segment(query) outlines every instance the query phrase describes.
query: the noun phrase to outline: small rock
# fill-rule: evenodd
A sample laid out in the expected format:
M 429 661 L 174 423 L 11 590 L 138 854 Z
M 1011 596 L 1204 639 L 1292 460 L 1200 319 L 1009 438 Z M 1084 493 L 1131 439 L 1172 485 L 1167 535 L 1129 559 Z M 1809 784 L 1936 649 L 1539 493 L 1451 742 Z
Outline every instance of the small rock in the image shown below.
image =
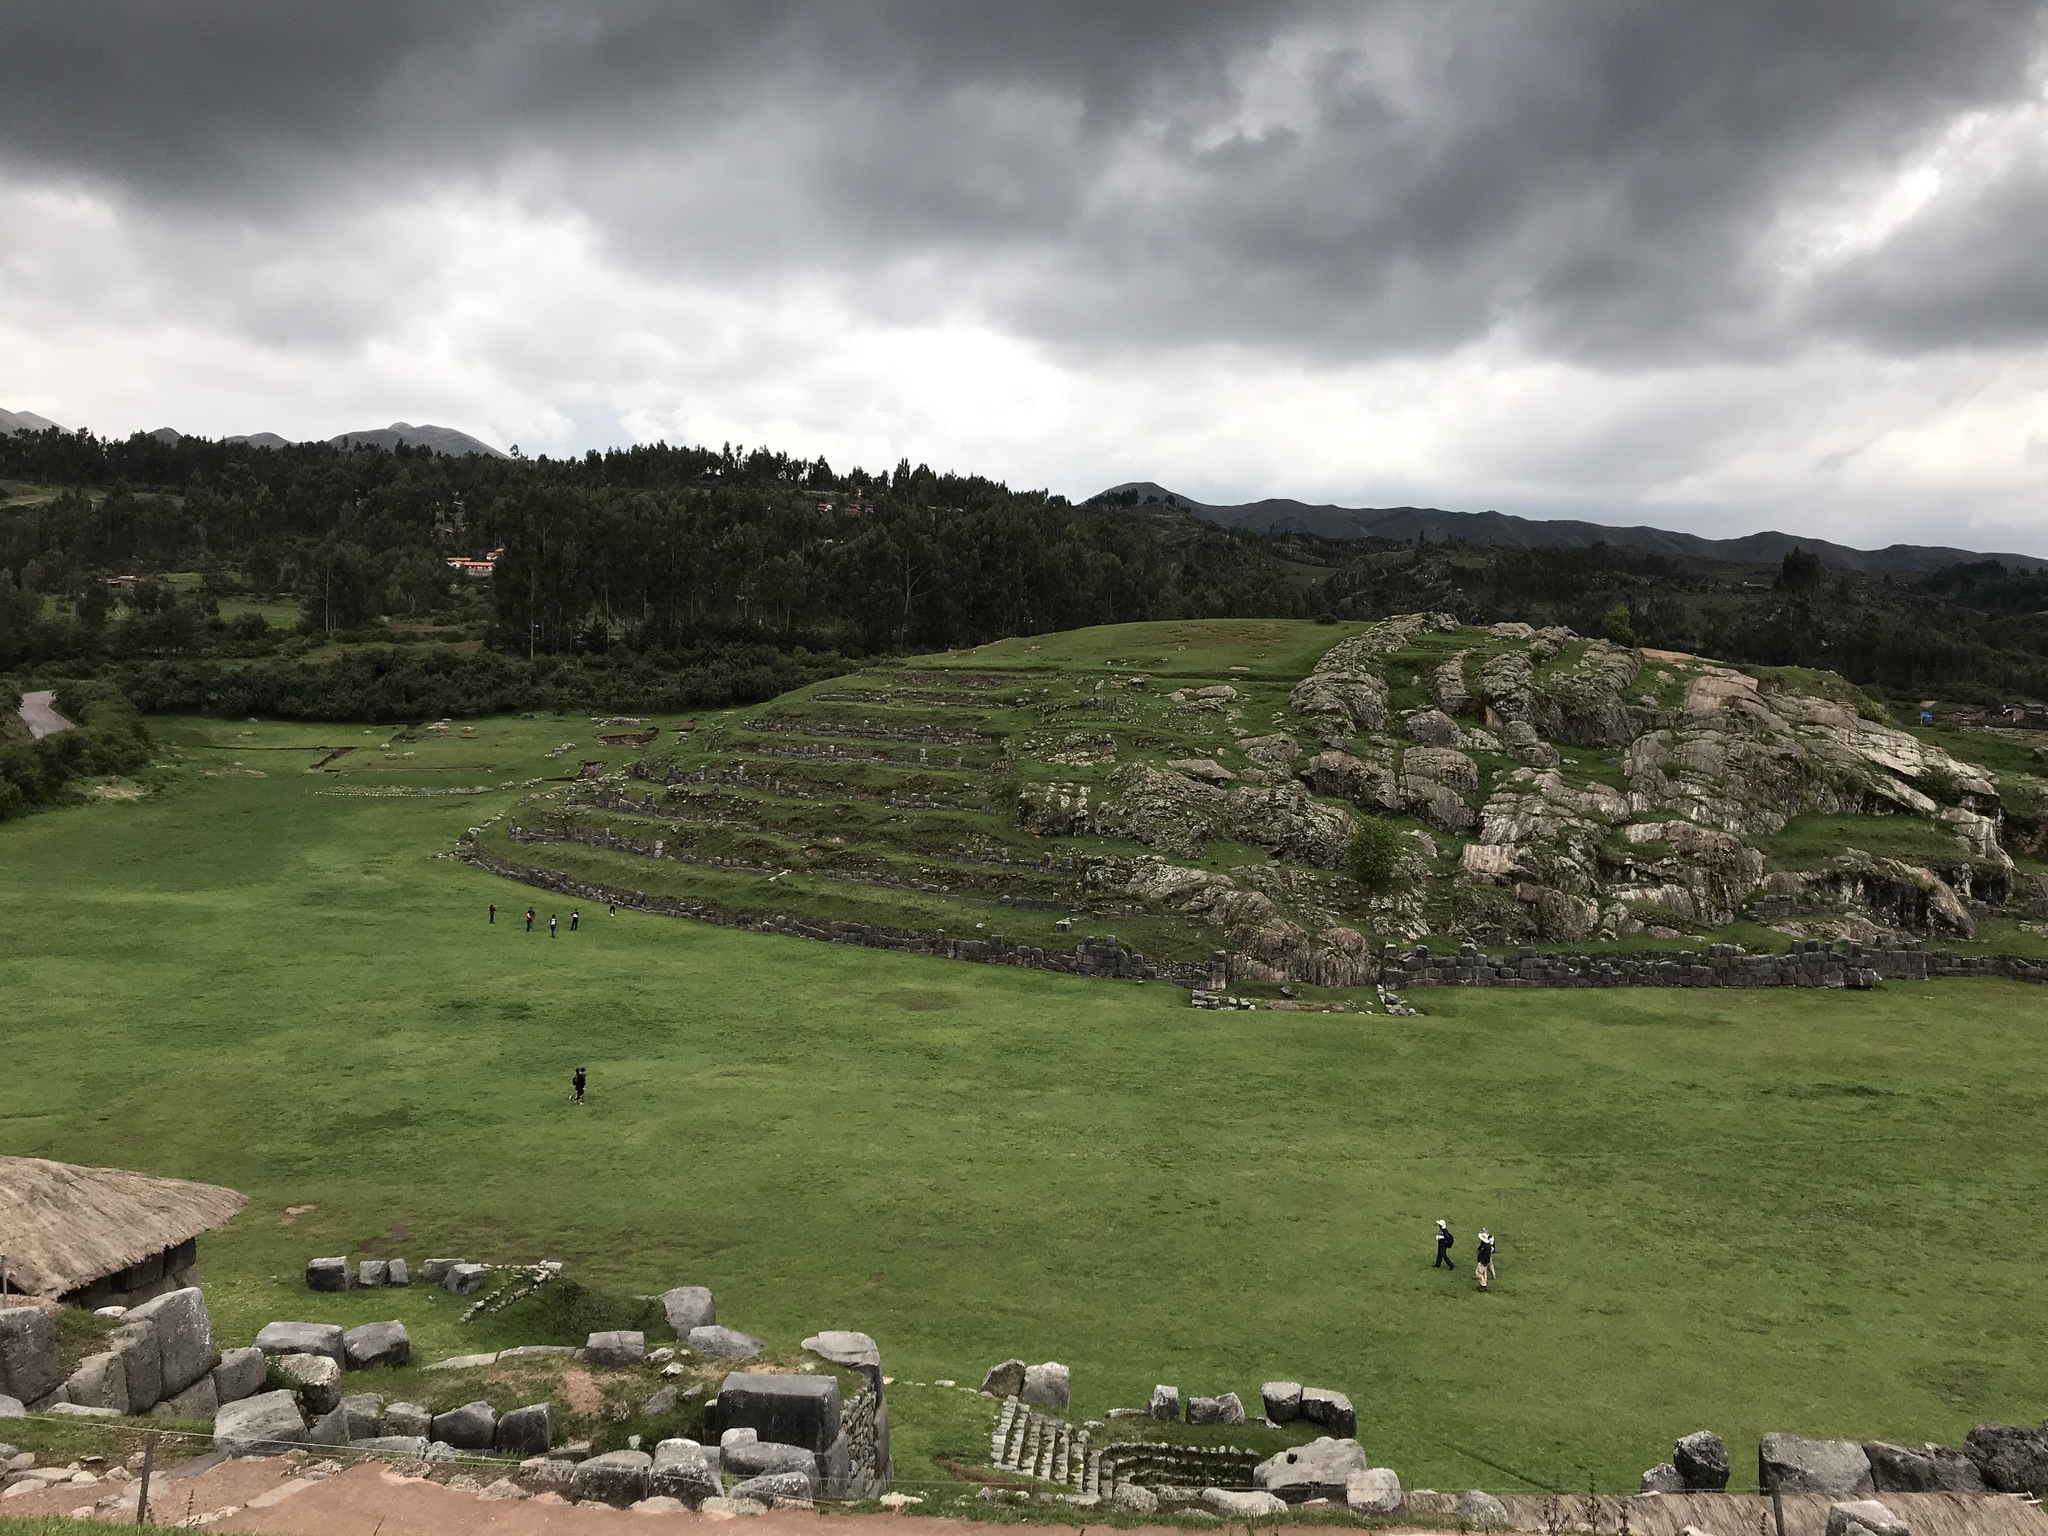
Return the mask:
M 641 1362 L 645 1354 L 645 1338 L 643 1333 L 635 1330 L 614 1330 L 589 1334 L 584 1357 L 588 1364 L 606 1366 L 631 1366 Z
M 1182 1416 L 1182 1400 L 1178 1387 L 1161 1384 L 1153 1388 L 1150 1399 L 1149 1412 L 1153 1418 L 1169 1422 L 1179 1421 Z
M 422 1265 L 420 1278 L 424 1284 L 438 1285 L 444 1282 L 448 1273 L 456 1266 L 468 1261 L 454 1258 L 440 1258 L 426 1260 Z
M 1881 1501 L 1872 1499 L 1833 1503 L 1829 1508 L 1825 1530 L 1826 1536 L 1910 1536 L 1910 1529 L 1907 1523 Z
M 910 1506 L 920 1504 L 924 1501 L 922 1496 L 891 1492 L 882 1495 L 877 1502 L 883 1507 L 896 1512 Z
M 662 1388 L 640 1405 L 639 1414 L 643 1417 L 654 1417 L 669 1413 L 676 1408 L 679 1398 L 678 1390 L 672 1386 Z
M 1685 1491 L 1684 1481 L 1674 1464 L 1663 1463 L 1646 1470 L 1641 1476 L 1639 1490 L 1642 1494 L 1676 1494 Z
M 1142 1514 L 1153 1514 L 1159 1510 L 1159 1498 L 1149 1487 L 1129 1482 L 1119 1482 L 1113 1490 L 1111 1502 L 1114 1509 L 1123 1512 Z
M 387 1454 L 402 1459 L 423 1459 L 427 1454 L 430 1443 L 424 1436 L 382 1435 L 350 1441 L 351 1449 Z
M 779 1472 L 749 1478 L 735 1485 L 730 1496 L 736 1501 L 751 1500 L 769 1507 L 811 1504 L 815 1496 L 815 1484 L 801 1472 Z
M 533 1496 L 508 1477 L 501 1477 L 484 1487 L 478 1494 L 479 1501 L 524 1500 Z
M 1000 1398 L 1016 1397 L 1022 1392 L 1026 1371 L 1025 1363 L 1020 1359 L 1011 1358 L 993 1367 L 986 1373 L 980 1389 L 985 1394 Z
M 309 1289 L 321 1292 L 342 1292 L 349 1289 L 351 1280 L 349 1261 L 346 1256 L 314 1258 L 306 1264 L 305 1277 Z
M 1485 1529 L 1504 1529 L 1511 1523 L 1505 1507 L 1498 1498 L 1482 1490 L 1473 1489 L 1459 1495 L 1456 1504 L 1456 1516 L 1463 1523 Z

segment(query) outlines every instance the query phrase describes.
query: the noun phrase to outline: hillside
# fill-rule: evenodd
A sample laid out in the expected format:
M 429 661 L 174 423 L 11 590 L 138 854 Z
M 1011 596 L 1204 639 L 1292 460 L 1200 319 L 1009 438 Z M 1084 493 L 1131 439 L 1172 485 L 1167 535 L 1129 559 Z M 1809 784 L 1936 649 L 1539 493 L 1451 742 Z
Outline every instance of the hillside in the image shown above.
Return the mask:
M 1229 948 L 1236 976 L 1347 985 L 1373 978 L 1382 942 L 1622 943 L 1707 934 L 1780 947 L 1791 937 L 1918 937 L 2028 945 L 2047 894 L 2048 781 L 2042 734 L 1895 728 L 1879 706 L 1831 673 L 1736 668 L 1522 625 L 1461 626 L 1445 614 L 1409 614 L 1370 624 L 1197 620 L 1090 628 L 885 664 L 686 724 L 644 755 L 584 751 L 586 778 L 536 796 L 482 835 L 487 852 L 611 887 L 710 900 L 730 910 L 968 933 L 1051 947 L 1106 930 L 1150 957 L 1196 959 Z

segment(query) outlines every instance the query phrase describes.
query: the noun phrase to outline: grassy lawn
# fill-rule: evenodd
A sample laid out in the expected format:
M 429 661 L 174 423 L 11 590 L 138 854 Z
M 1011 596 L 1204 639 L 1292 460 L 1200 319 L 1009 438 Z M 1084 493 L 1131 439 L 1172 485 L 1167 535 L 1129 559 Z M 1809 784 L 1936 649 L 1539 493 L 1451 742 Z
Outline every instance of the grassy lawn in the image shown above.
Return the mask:
M 709 1283 L 727 1320 L 786 1350 L 823 1325 L 872 1331 L 902 1389 L 892 1400 L 903 1476 L 922 1480 L 950 1453 L 986 1454 L 980 1400 L 911 1382 L 969 1381 L 1006 1354 L 1069 1362 L 1081 1414 L 1143 1401 L 1154 1381 L 1208 1394 L 1282 1376 L 1348 1390 L 1370 1455 L 1414 1485 L 1625 1489 L 1683 1433 L 1706 1424 L 1729 1436 L 1740 1483 L 1762 1429 L 1953 1442 L 1976 1420 L 2039 1421 L 2048 1406 L 2042 1122 L 2048 1022 L 2041 992 L 2001 983 L 1890 985 L 1878 993 L 1418 992 L 1426 1018 L 1189 1010 L 1184 993 L 755 936 L 596 908 L 524 934 L 511 917 L 540 895 L 436 856 L 521 792 L 348 797 L 331 788 L 468 789 L 563 773 L 597 751 L 589 722 L 540 718 L 405 744 L 383 727 L 180 723 L 167 728 L 184 753 L 152 795 L 0 825 L 0 1149 L 218 1181 L 246 1191 L 250 1208 L 200 1250 L 220 1336 L 238 1344 L 271 1318 L 406 1318 L 426 1359 L 476 1346 L 451 1300 L 426 1290 L 316 1298 L 299 1279 L 306 1257 L 329 1253 L 567 1260 L 573 1277 L 620 1292 Z M 1428 1265 L 1433 1219 L 1449 1216 L 1466 1266 L 1479 1224 L 1502 1237 L 1496 1293 Z M 567 1104 L 569 1071 L 590 1067 L 591 1104 Z M 317 775 L 305 771 L 340 744 L 359 749 Z

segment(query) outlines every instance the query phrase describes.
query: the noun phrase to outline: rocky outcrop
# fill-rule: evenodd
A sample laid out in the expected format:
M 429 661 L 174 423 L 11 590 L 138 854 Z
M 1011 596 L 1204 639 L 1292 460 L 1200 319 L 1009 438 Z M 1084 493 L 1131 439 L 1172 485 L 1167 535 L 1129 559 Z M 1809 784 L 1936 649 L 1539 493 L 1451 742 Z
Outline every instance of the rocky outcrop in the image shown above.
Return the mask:
M 1019 789 L 1017 810 L 1020 824 L 1026 831 L 1039 836 L 1059 837 L 1079 835 L 1090 830 L 1088 785 L 1077 783 L 1049 782 L 1024 786 Z
M 1966 939 L 1975 937 L 1977 923 L 1954 886 L 1930 869 L 1891 858 L 1877 858 L 1853 849 L 1833 859 L 1823 871 L 1775 871 L 1762 882 L 1763 892 L 1787 914 L 1860 911 L 1891 927 L 1915 933 L 1949 933 Z
M 1354 826 L 1353 818 L 1343 809 L 1314 800 L 1301 785 L 1289 783 L 1267 788 L 1244 786 L 1232 792 L 1227 805 L 1227 826 L 1232 835 L 1286 858 L 1317 868 L 1338 868 L 1344 863 Z
M 1124 837 L 1163 851 L 1188 856 L 1197 856 L 1215 834 L 1224 813 L 1226 795 L 1216 787 L 1142 762 L 1119 767 L 1109 779 L 1117 794 L 1096 806 L 1090 819 L 1094 830 Z
M 1622 695 L 1640 671 L 1643 663 L 1639 652 L 1591 639 L 1576 662 L 1542 679 L 1531 690 L 1532 722 L 1544 737 L 1577 745 L 1618 747 L 1630 743 L 1649 722 L 1654 713 L 1625 702 Z
M 1301 776 L 1317 793 L 1346 800 L 1361 807 L 1374 810 L 1397 810 L 1401 804 L 1397 778 L 1388 762 L 1379 758 L 1361 758 L 1341 749 L 1330 749 L 1313 756 L 1302 769 Z
M 1436 747 L 1413 747 L 1403 752 L 1397 784 L 1400 805 L 1449 833 L 1469 831 L 1477 819 L 1470 800 L 1477 794 L 1478 768 L 1471 758 L 1455 750 Z
M 1389 618 L 1331 649 L 1291 692 L 1290 701 L 1297 711 L 1316 720 L 1326 740 L 1334 745 L 1346 737 L 1381 729 L 1387 720 L 1387 686 L 1372 659 L 1403 648 L 1415 635 L 1430 630 L 1455 631 L 1458 623 L 1450 614 L 1412 614 Z
M 1713 928 L 1732 922 L 1762 881 L 1765 861 L 1762 854 L 1730 833 L 1680 820 L 1633 822 L 1621 830 L 1628 853 L 1611 871 L 1606 884 L 1608 896 L 1633 905 L 1645 905 Z

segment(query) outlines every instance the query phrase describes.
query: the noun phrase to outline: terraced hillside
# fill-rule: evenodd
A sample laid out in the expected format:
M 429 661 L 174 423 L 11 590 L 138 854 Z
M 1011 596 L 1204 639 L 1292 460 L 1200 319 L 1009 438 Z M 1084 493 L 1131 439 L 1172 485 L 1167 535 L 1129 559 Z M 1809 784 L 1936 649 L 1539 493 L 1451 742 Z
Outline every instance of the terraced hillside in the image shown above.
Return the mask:
M 1461 627 L 1447 615 L 1413 614 L 1366 625 L 1224 620 L 1124 625 L 1014 640 L 881 666 L 679 726 L 530 799 L 480 833 L 480 853 L 592 884 L 823 924 L 841 921 L 1054 949 L 1103 932 L 1157 960 L 1200 961 L 1228 949 L 1234 977 L 1353 986 L 1374 978 L 1382 942 L 1432 939 L 1579 944 L 1714 934 L 1768 946 L 1773 936 L 1973 940 L 1986 921 L 2024 948 L 2048 890 L 2041 848 L 2048 789 L 2032 736 L 1896 728 L 1878 705 L 1831 673 L 1751 671 L 1519 625 Z

